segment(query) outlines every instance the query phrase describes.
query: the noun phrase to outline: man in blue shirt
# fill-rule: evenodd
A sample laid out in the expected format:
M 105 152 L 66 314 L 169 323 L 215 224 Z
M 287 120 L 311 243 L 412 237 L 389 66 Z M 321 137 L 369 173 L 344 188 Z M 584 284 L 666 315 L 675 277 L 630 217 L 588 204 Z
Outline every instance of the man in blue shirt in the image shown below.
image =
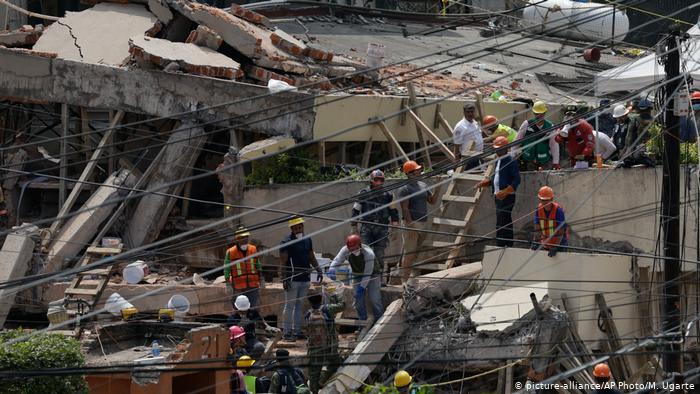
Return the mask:
M 520 176 L 517 162 L 508 154 L 508 150 L 504 147 L 509 144 L 507 138 L 501 136 L 494 139 L 493 146 L 496 150 L 497 159 L 494 174 L 490 179 L 485 179 L 477 184 L 478 189 L 488 186 L 492 186 L 497 213 L 496 246 L 513 247 L 513 235 L 512 212 L 515 202 L 515 193 L 520 181 Z
M 288 221 L 291 233 L 281 241 L 279 275 L 282 279 L 285 297 L 283 332 L 283 340 L 292 342 L 298 339 L 306 339 L 301 330 L 302 326 L 303 302 L 310 286 L 310 273 L 312 265 L 318 274 L 318 280 L 322 281 L 323 273 L 316 260 L 311 239 L 304 237 L 304 220 L 300 217 L 295 217 Z

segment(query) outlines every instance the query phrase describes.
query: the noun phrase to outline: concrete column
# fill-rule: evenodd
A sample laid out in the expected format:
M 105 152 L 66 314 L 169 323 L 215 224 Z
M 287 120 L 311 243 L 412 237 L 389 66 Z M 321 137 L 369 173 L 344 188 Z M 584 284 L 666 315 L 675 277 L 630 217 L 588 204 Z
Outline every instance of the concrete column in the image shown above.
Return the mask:
M 6 238 L 0 253 L 0 282 L 4 283 L 7 281 L 24 277 L 29 268 L 29 265 L 32 260 L 35 243 L 30 236 L 31 231 L 23 230 L 24 231 L 10 233 Z M 4 326 L 5 321 L 10 310 L 14 304 L 15 294 L 7 294 L 15 290 L 11 288 L 0 290 L 0 329 Z

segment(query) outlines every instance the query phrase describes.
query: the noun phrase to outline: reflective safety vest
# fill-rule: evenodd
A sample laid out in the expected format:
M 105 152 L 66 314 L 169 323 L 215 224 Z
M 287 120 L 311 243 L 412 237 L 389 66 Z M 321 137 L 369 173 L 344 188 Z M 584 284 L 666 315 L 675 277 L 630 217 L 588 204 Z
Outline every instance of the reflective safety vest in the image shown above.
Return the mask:
M 234 289 L 239 289 L 256 288 L 260 286 L 259 273 L 256 266 L 257 260 L 256 258 L 250 258 L 236 263 L 232 263 L 235 261 L 256 253 L 257 251 L 255 245 L 248 244 L 245 256 L 235 245 L 227 250 L 229 261 L 232 262 L 231 269 L 232 282 Z
M 549 139 L 545 139 L 523 149 L 522 159 L 528 162 L 535 162 L 538 164 L 545 164 L 551 161 L 552 158 L 549 146 Z M 543 130 L 551 129 L 552 123 L 547 120 L 545 120 L 542 128 L 536 125 L 536 119 L 534 118 L 528 120 L 528 127 L 523 138 L 527 141 L 525 145 L 532 144 L 536 139 L 531 141 L 527 139 L 528 137 Z
M 561 223 L 557 222 L 556 217 L 558 210 L 562 208 L 556 203 L 552 201 L 550 210 L 548 214 L 545 212 L 544 205 L 540 203 L 538 206 L 537 212 L 541 233 L 541 242 L 547 250 L 550 246 L 556 246 L 560 245 L 568 229 L 564 228 L 556 230 Z

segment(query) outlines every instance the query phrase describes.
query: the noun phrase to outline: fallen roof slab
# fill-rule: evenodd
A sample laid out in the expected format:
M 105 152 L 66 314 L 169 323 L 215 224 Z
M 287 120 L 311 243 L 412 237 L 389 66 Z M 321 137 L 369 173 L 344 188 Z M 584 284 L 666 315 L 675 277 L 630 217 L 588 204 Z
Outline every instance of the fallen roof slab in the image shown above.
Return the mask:
M 37 27 L 27 26 L 17 30 L 0 32 L 0 45 L 8 47 L 19 47 L 30 46 L 36 43 L 43 32 L 43 26 L 39 25 Z
M 144 6 L 132 4 L 117 4 L 101 3 L 84 11 L 78 12 L 67 12 L 66 16 L 47 28 L 34 46 L 33 50 L 57 53 L 60 58 L 86 62 L 119 65 L 129 56 L 129 38 L 138 35 L 142 35 L 153 28 L 158 22 L 157 18 L 147 10 Z
M 178 64 L 182 70 L 192 74 L 229 79 L 234 79 L 243 75 L 240 64 L 226 56 L 208 48 L 189 43 L 179 43 L 161 39 L 142 36 L 136 36 L 129 39 L 130 51 L 134 57 L 140 61 L 149 62 L 161 67 L 165 67 L 174 62 Z
M 210 121 L 230 119 L 226 124 L 234 125 L 246 122 L 240 129 L 259 132 L 268 135 L 289 135 L 298 140 L 311 140 L 315 114 L 311 107 L 313 96 L 298 92 L 282 92 L 268 96 L 269 90 L 265 87 L 218 79 L 190 75 L 138 69 L 130 70 L 102 65 L 84 63 L 61 59 L 52 59 L 53 54 L 16 49 L 0 49 L 0 97 L 8 100 L 58 102 L 89 108 L 106 108 L 156 116 L 171 117 L 188 111 L 215 106 L 204 111 L 198 111 L 195 116 L 203 121 Z
M 549 285 L 546 281 L 525 286 L 505 289 L 493 292 L 485 293 L 468 297 L 460 302 L 466 308 L 471 311 L 470 317 L 476 326 L 476 331 L 489 331 L 496 330 L 500 331 L 509 327 L 534 308 L 529 294 L 535 294 L 538 300 L 542 299 L 548 292 Z

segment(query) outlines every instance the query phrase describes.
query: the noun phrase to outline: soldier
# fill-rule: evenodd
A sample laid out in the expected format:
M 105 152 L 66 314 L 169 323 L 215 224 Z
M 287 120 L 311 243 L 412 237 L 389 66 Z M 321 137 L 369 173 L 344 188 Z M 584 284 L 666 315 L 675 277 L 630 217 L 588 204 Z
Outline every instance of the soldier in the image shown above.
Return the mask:
M 397 227 L 399 219 L 398 210 L 390 205 L 393 200 L 393 195 L 387 191 L 381 190 L 385 180 L 384 173 L 380 170 L 374 170 L 370 175 L 370 186 L 363 189 L 358 193 L 357 199 L 352 208 L 352 217 L 365 222 L 377 223 L 378 225 L 363 223 L 359 233 L 363 244 L 370 246 L 380 267 L 386 272 L 386 283 L 389 279 L 389 268 L 388 263 L 385 267 L 383 258 L 389 239 L 389 228 L 385 225 L 390 224 Z M 358 221 L 351 221 L 352 233 L 358 233 Z
M 311 392 L 315 394 L 330 375 L 334 374 L 341 362 L 338 350 L 338 338 L 335 326 L 334 315 L 344 310 L 344 302 L 342 296 L 336 294 L 334 285 L 327 285 L 326 290 L 328 303 L 323 303 L 323 295 L 316 293 L 309 295 L 308 299 L 312 308 L 306 314 L 306 321 L 308 336 L 307 356 L 309 365 L 308 369 Z M 325 373 L 321 372 L 325 365 Z

